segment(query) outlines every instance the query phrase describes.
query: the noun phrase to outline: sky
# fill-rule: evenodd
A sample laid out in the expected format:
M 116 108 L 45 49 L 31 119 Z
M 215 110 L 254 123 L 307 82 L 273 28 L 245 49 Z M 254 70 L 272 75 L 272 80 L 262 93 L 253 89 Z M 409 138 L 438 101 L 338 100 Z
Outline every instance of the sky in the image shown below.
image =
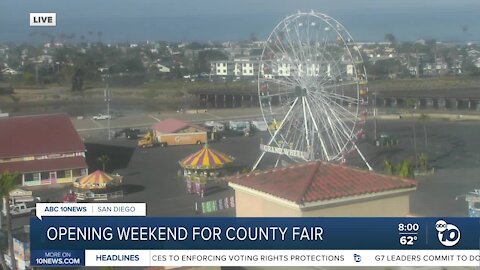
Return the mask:
M 401 39 L 408 40 L 423 38 L 433 38 L 449 41 L 480 40 L 480 30 L 477 21 L 480 16 L 480 1 L 476 0 L 360 0 L 200 0 L 0 0 L 0 41 L 33 42 L 38 41 L 40 37 L 33 35 L 33 31 L 47 32 L 58 35 L 60 33 L 74 33 L 79 36 L 90 31 L 102 31 L 104 41 L 151 40 L 182 41 L 203 41 L 212 40 L 219 41 L 248 39 L 250 33 L 254 33 L 262 40 L 282 18 L 298 11 L 320 11 L 340 20 L 357 40 L 381 40 L 386 33 L 393 33 Z M 57 27 L 34 29 L 28 26 L 30 12 L 57 12 Z

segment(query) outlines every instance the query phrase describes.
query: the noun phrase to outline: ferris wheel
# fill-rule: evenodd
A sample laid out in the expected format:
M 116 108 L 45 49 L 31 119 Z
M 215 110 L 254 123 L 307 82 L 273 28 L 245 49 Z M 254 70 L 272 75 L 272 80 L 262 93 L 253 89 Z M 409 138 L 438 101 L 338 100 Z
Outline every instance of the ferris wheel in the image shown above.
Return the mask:
M 370 170 L 372 169 L 356 145 L 356 141 L 364 137 L 363 125 L 367 114 L 366 107 L 368 100 L 367 76 L 360 51 L 345 27 L 328 15 L 312 11 L 308 13 L 300 12 L 287 17 L 277 24 L 264 44 L 258 70 L 258 93 L 261 110 L 271 136 L 267 144 L 261 144 L 262 153 L 254 165 L 253 170 L 257 167 L 266 153 L 270 152 L 278 155 L 276 166 L 282 157 L 295 161 L 305 161 L 320 160 L 336 162 L 344 162 L 347 155 L 356 150 Z

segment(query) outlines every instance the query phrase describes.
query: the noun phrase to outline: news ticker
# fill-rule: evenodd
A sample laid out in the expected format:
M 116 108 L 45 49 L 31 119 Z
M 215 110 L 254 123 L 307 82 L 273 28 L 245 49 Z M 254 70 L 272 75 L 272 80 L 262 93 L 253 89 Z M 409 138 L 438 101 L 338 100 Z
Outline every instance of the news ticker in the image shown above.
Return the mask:
M 190 266 L 413 266 L 463 266 L 468 267 L 480 265 L 480 254 L 478 250 L 418 250 L 412 251 L 400 250 L 275 250 L 87 250 L 83 251 L 32 251 L 31 266 L 89 266 L 96 267 L 105 266 L 132 267 L 167 266 L 171 267 Z

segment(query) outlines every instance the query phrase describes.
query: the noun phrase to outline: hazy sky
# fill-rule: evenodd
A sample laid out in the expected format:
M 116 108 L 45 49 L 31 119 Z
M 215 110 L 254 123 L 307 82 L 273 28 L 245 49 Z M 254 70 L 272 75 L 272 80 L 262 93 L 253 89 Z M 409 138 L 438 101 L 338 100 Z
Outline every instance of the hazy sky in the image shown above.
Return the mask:
M 34 29 L 55 33 L 64 32 L 69 33 L 73 32 L 79 35 L 88 31 L 103 31 L 105 40 L 134 39 L 169 39 L 186 40 L 201 39 L 205 40 L 212 39 L 223 40 L 233 38 L 247 37 L 248 33 L 257 32 L 260 38 L 273 28 L 276 23 L 284 17 L 299 10 L 304 11 L 314 10 L 323 12 L 338 19 L 360 39 L 381 38 L 387 32 L 398 33 L 399 37 L 416 38 L 431 34 L 433 38 L 438 38 L 444 32 L 444 39 L 480 39 L 480 31 L 477 21 L 480 17 L 480 0 L 316 0 L 0 0 L 0 41 L 18 40 L 28 40 L 31 30 L 28 24 L 28 12 L 57 12 L 57 29 Z M 469 33 L 465 34 L 460 33 L 463 25 L 467 25 Z
M 282 13 L 289 14 L 296 10 L 308 10 L 313 9 L 328 12 L 333 12 L 341 10 L 349 10 L 353 12 L 359 9 L 372 9 L 381 12 L 385 12 L 402 10 L 406 12 L 420 9 L 427 10 L 445 10 L 446 7 L 456 9 L 465 7 L 480 8 L 480 1 L 476 0 L 395 0 L 334 0 L 215 0 L 2 0 L 0 4 L 2 16 L 12 17 L 30 12 L 47 11 L 57 12 L 69 17 L 98 16 L 125 16 L 129 17 L 144 16 L 176 16 L 222 14 L 276 13 Z

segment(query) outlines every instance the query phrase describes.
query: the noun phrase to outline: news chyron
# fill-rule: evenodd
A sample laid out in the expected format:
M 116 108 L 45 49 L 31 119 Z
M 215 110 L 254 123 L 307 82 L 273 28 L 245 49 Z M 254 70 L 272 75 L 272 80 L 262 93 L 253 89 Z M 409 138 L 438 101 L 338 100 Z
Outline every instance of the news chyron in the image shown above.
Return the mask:
M 65 204 L 56 208 L 52 205 L 42 203 L 36 218 L 31 216 L 31 266 L 226 266 L 422 266 L 477 266 L 480 262 L 478 243 L 480 219 L 476 218 L 237 218 L 215 217 L 177 218 L 147 217 L 144 204 L 126 205 L 88 203 L 90 204 Z

